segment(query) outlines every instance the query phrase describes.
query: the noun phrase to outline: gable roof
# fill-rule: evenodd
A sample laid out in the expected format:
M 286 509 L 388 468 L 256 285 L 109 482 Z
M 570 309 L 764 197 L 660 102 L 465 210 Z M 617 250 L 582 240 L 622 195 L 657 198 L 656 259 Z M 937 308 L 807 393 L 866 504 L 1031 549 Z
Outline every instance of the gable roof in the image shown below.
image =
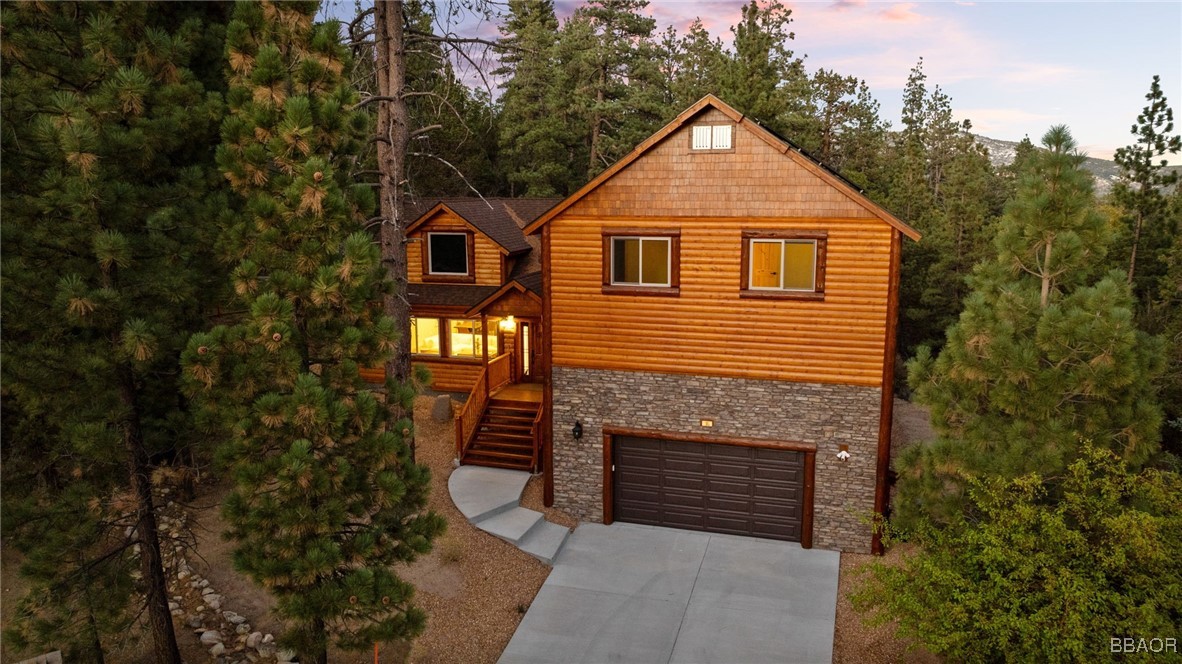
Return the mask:
M 407 211 L 416 219 L 407 227 L 406 233 L 412 232 L 439 211 L 444 210 L 453 213 L 475 229 L 488 237 L 510 254 L 527 252 L 532 248 L 525 238 L 522 229 L 560 201 L 556 198 L 529 199 L 525 198 L 496 198 L 452 197 L 427 201 L 425 205 L 413 207 Z
M 478 313 L 490 304 L 496 301 L 509 292 L 514 291 L 521 293 L 541 304 L 542 300 L 542 272 L 536 272 L 515 279 L 511 279 L 501 287 L 474 304 L 464 314 L 470 316 Z
M 855 185 L 802 151 L 799 147 L 770 131 L 754 120 L 745 116 L 713 95 L 708 94 L 676 117 L 670 123 L 641 143 L 633 150 L 583 187 L 541 215 L 523 229 L 526 234 L 536 233 L 545 224 L 624 169 L 707 108 L 713 108 L 719 111 L 809 172 L 844 194 L 851 200 L 913 240 L 921 238 L 918 232 L 864 195 Z

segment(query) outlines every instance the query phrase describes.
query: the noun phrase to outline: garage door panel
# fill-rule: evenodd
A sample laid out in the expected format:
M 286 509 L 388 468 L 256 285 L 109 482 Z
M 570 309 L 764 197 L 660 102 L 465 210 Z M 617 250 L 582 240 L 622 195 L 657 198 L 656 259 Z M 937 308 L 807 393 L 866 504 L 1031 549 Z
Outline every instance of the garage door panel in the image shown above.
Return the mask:
M 614 438 L 614 515 L 617 520 L 714 532 L 800 541 L 804 488 L 804 453 L 733 445 L 623 437 Z

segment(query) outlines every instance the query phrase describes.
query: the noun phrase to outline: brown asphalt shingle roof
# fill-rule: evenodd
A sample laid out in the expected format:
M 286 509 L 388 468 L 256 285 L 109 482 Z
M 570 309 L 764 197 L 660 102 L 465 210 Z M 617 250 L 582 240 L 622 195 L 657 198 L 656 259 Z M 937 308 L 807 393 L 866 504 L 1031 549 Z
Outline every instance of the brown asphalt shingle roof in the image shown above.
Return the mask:
M 439 199 L 426 199 L 420 204 L 409 209 L 408 217 L 416 220 L 441 202 L 505 249 L 511 253 L 528 252 L 531 248 L 521 230 L 563 199 L 556 198 L 495 198 L 451 197 Z
M 482 301 L 498 290 L 499 286 L 480 286 L 472 285 L 411 283 L 407 286 L 408 300 L 412 306 L 423 305 L 470 307 Z

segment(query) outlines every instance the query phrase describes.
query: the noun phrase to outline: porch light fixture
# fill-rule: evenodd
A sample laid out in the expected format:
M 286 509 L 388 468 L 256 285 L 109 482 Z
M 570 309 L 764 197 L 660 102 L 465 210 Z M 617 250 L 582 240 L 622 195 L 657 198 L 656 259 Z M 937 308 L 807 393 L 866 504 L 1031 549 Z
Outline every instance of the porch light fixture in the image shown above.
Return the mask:
M 583 434 L 583 427 L 582 422 L 576 421 L 571 431 L 572 435 L 575 440 L 580 440 Z
M 851 456 L 848 450 L 849 446 L 846 444 L 840 444 L 839 447 L 839 451 L 836 456 L 841 461 L 847 461 Z
M 510 315 L 499 322 L 499 326 L 502 331 L 509 332 L 515 330 L 515 321 L 514 316 Z

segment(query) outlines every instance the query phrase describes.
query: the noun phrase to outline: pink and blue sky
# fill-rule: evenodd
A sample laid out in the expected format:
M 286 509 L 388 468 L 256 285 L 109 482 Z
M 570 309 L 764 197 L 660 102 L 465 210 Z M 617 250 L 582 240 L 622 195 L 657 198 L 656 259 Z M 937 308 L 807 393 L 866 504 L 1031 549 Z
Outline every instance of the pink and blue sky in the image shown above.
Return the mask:
M 1052 124 L 1067 124 L 1082 148 L 1092 156 L 1109 159 L 1115 149 L 1133 141 L 1129 130 L 1143 106 L 1153 74 L 1160 74 L 1165 94 L 1178 115 L 1176 126 L 1182 129 L 1182 0 L 1155 2 L 997 2 L 987 1 L 909 2 L 872 2 L 868 0 L 830 0 L 815 2 L 783 2 L 792 9 L 795 53 L 805 55 L 808 71 L 824 68 L 865 79 L 882 107 L 882 116 L 898 128 L 903 87 L 910 69 L 923 56 L 929 86 L 938 85 L 950 96 L 957 119 L 971 119 L 975 132 L 1002 140 L 1019 140 L 1028 134 L 1035 143 Z M 700 17 L 711 33 L 730 42 L 730 27 L 738 21 L 744 0 L 652 0 L 646 11 L 658 21 L 658 32 L 670 24 L 683 33 L 694 17 Z M 498 24 L 461 19 L 452 31 L 496 38 Z M 581 0 L 556 0 L 559 18 L 570 16 Z M 1170 163 L 1182 163 L 1182 155 L 1173 156 Z

